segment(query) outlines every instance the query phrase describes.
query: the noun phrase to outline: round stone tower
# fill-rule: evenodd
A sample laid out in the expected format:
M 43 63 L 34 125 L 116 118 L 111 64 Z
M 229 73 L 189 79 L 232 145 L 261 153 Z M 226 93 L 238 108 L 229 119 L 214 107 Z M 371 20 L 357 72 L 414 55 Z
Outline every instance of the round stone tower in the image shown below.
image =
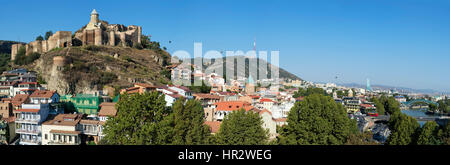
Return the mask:
M 56 66 L 56 70 L 60 71 L 63 70 L 64 65 L 66 64 L 66 60 L 65 57 L 61 56 L 56 56 L 54 57 L 53 58 L 53 64 L 55 68 Z

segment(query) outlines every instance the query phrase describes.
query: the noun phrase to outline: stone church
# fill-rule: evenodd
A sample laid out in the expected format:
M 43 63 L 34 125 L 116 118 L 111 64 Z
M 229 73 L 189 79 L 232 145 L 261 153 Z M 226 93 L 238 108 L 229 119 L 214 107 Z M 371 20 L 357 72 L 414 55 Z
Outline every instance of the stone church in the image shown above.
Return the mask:
M 141 26 L 137 26 L 133 25 L 127 26 L 116 24 L 109 24 L 105 21 L 101 21 L 98 14 L 95 9 L 91 12 L 91 17 L 90 21 L 87 25 L 75 32 L 75 38 L 81 41 L 83 45 L 94 45 L 125 46 L 132 46 L 136 44 L 141 43 L 141 36 L 142 30 Z
M 132 25 L 128 26 L 129 27 L 119 24 L 108 24 L 108 22 L 99 19 L 99 15 L 95 9 L 91 13 L 90 22 L 86 25 L 77 31 L 72 36 L 72 32 L 68 31 L 57 31 L 54 35 L 50 36 L 48 40 L 38 41 L 33 41 L 25 45 L 21 44 L 16 44 L 12 45 L 11 54 L 11 60 L 15 60 L 16 55 L 21 47 L 24 46 L 26 50 L 26 55 L 30 54 L 34 52 L 40 53 L 44 53 L 49 51 L 55 48 L 60 48 L 73 46 L 92 45 L 120 46 L 126 47 L 130 47 L 141 43 L 142 30 L 141 26 Z

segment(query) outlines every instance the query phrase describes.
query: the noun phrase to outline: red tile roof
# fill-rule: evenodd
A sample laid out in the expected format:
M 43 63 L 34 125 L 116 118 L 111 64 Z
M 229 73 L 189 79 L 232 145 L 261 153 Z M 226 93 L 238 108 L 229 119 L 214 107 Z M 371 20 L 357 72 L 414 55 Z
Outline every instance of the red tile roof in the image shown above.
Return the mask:
M 270 114 L 271 116 L 272 114 L 272 113 L 266 109 L 259 111 L 259 113 L 260 115 L 266 112 Z
M 251 97 L 253 99 L 259 99 L 261 97 L 259 96 L 253 95 L 249 95 L 249 97 Z
M 374 107 L 372 105 L 368 104 L 361 104 L 359 105 L 365 108 Z
M 112 117 L 116 116 L 117 112 L 117 111 L 115 107 L 115 103 L 104 102 L 99 105 L 101 107 L 99 112 L 98 115 L 99 116 L 108 116 Z
M 210 128 L 211 133 L 215 133 L 219 132 L 220 128 L 221 122 L 217 121 L 205 121 L 204 124 L 209 126 Z
M 219 100 L 220 98 L 220 96 L 216 95 L 209 94 L 205 93 L 196 93 L 192 95 L 197 98 L 211 99 L 215 99 Z
M 239 110 L 243 108 L 247 111 L 248 111 L 254 108 L 250 103 L 242 101 L 227 101 L 223 102 L 218 102 L 213 104 L 217 106 L 216 109 L 218 111 L 230 111 Z
M 11 100 L 13 101 L 11 101 L 14 106 L 19 106 L 24 103 L 28 100 L 29 96 L 28 94 L 18 94 Z
M 23 83 L 19 83 L 19 85 L 29 84 L 33 84 L 37 85 L 39 83 L 37 82 L 21 82 Z
M 276 122 L 286 122 L 287 120 L 287 118 L 278 118 L 276 119 L 272 119 Z
M 157 88 L 151 84 L 143 83 L 136 83 L 133 85 L 146 88 Z
M 51 98 L 56 92 L 57 91 L 41 90 L 37 90 L 33 92 L 30 96 L 32 98 Z
M 274 103 L 276 102 L 272 100 L 267 98 L 264 98 L 260 99 L 260 101 L 261 103 L 266 102 L 274 102 Z
M 28 112 L 37 113 L 41 110 L 39 109 L 18 109 L 14 111 L 24 112 Z

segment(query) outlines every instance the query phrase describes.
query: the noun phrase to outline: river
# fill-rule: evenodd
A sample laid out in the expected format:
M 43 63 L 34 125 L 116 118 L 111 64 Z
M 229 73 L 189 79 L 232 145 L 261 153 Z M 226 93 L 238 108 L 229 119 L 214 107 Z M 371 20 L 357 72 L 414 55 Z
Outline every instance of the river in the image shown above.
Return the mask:
M 429 109 L 409 109 L 407 110 L 402 110 L 402 114 L 403 113 L 409 116 L 417 118 L 415 117 L 431 117 L 435 115 L 430 115 L 426 114 L 426 111 Z M 421 127 L 422 126 L 427 122 L 425 121 L 418 121 Z

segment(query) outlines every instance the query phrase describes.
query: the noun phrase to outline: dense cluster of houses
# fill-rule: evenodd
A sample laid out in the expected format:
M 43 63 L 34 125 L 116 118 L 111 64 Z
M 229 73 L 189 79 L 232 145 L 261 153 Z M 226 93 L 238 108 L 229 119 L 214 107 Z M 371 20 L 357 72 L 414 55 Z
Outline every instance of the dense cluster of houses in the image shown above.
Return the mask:
M 102 97 L 96 94 L 90 95 L 86 94 L 68 95 L 61 96 L 55 91 L 47 90 L 37 82 L 36 74 L 23 69 L 18 69 L 5 72 L 1 75 L 0 87 L 1 91 L 0 114 L 0 143 L 4 144 L 27 145 L 48 145 L 52 144 L 69 145 L 73 145 L 85 143 L 97 143 L 103 136 L 103 126 L 108 117 L 112 117 L 116 115 L 117 111 L 113 102 L 103 102 Z M 70 105 L 75 113 L 65 113 L 65 110 L 69 110 Z
M 18 69 L 5 72 L 0 76 L 0 143 L 26 145 L 73 145 L 97 143 L 104 137 L 103 127 L 108 118 L 116 116 L 117 110 L 114 104 L 120 99 L 120 95 L 112 100 L 101 92 L 90 94 L 60 95 L 55 91 L 46 90 L 44 86 L 37 82 L 36 74 L 23 69 Z M 141 83 L 135 83 L 132 87 L 121 89 L 119 93 L 124 94 L 142 93 L 156 91 L 164 95 L 167 107 L 171 106 L 178 100 L 182 98 L 188 100 L 193 98 L 202 104 L 204 112 L 205 124 L 210 126 L 212 135 L 217 133 L 223 120 L 232 112 L 238 110 L 252 111 L 260 115 L 263 122 L 263 128 L 268 130 L 271 139 L 275 138 L 278 134 L 277 127 L 287 124 L 286 120 L 289 112 L 296 102 L 302 102 L 304 97 L 293 97 L 299 88 L 304 88 L 312 87 L 321 88 L 346 108 L 350 118 L 357 119 L 361 132 L 371 126 L 369 118 L 378 116 L 375 105 L 367 99 L 374 94 L 360 89 L 341 87 L 331 84 L 316 84 L 299 80 L 280 81 L 280 83 L 263 86 L 264 82 L 259 80 L 254 81 L 251 75 L 245 79 L 232 81 L 228 83 L 221 77 L 214 73 L 208 75 L 202 74 L 211 89 L 208 93 L 194 93 L 188 88 L 184 86 L 170 85 L 155 86 L 151 84 Z M 387 130 L 382 127 L 372 126 L 380 129 L 385 135 Z M 404 101 L 405 97 L 395 97 L 400 101 Z M 346 93 L 338 96 L 337 92 Z M 172 71 L 175 76 L 179 74 Z

